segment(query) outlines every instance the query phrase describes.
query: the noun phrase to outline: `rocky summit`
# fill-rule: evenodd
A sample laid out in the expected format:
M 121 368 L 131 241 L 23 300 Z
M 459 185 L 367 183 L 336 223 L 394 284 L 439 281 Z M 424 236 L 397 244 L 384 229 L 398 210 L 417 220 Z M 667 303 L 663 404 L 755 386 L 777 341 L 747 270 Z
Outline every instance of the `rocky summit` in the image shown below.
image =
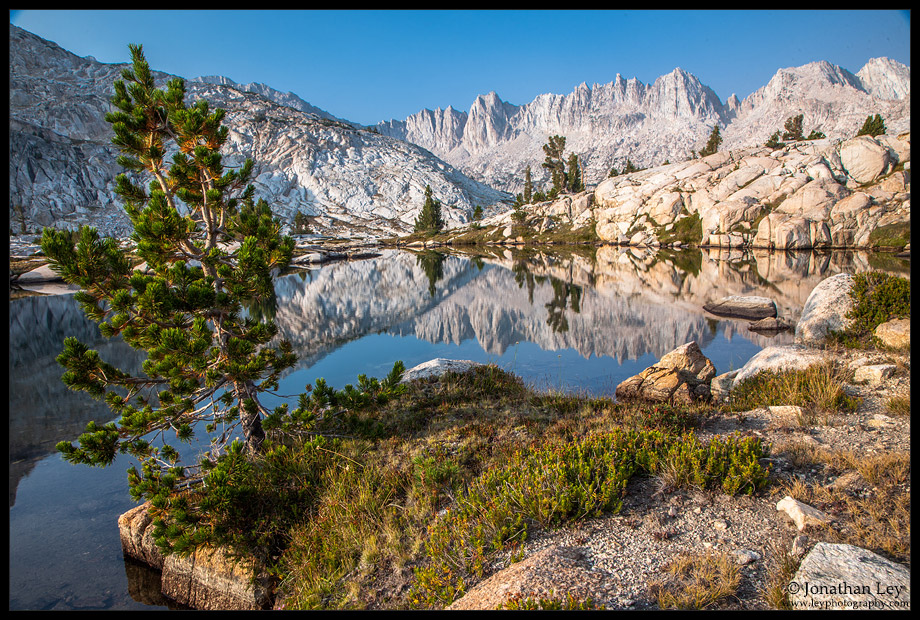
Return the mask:
M 720 127 L 726 150 L 764 144 L 775 131 L 783 129 L 786 118 L 802 113 L 805 134 L 817 129 L 833 140 L 853 137 L 869 114 L 882 114 L 891 135 L 910 130 L 910 68 L 887 58 L 874 58 L 855 74 L 824 61 L 778 70 L 770 82 L 741 101 L 733 94 L 723 103 L 717 94 L 693 75 L 679 68 L 649 84 L 617 75 L 613 82 L 589 86 L 583 83 L 568 95 L 544 94 L 521 106 L 506 103 L 494 92 L 477 97 L 466 113 L 453 108 L 424 110 L 403 120 L 393 120 L 377 124 L 378 131 L 423 146 L 464 172 L 495 187 L 513 192 L 522 192 L 525 168 L 530 165 L 537 188 L 549 182 L 545 171 L 540 167 L 547 136 L 555 134 L 567 136 L 566 150 L 579 155 L 587 184 L 595 184 L 605 179 L 613 166 L 622 170 L 628 158 L 633 165 L 646 168 L 689 159 L 703 148 L 714 124 Z

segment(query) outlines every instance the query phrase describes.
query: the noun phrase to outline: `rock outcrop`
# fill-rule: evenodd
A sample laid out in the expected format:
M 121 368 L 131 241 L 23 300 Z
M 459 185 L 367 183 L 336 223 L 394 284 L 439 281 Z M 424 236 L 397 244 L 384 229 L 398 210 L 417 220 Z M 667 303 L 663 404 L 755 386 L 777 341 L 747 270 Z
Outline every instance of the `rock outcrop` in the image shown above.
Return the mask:
M 819 542 L 805 557 L 787 588 L 793 609 L 896 609 L 905 610 L 910 608 L 910 572 L 907 567 L 890 561 L 875 553 L 852 545 Z
M 470 591 L 447 607 L 448 610 L 495 610 L 511 601 L 550 599 L 563 600 L 567 594 L 581 601 L 596 597 L 605 579 L 601 574 L 591 571 L 582 551 L 572 547 L 552 546 L 536 553 L 502 570 L 474 586 Z M 567 584 L 564 589 L 560 587 L 561 583 Z
M 910 68 L 884 57 L 870 60 L 856 75 L 824 61 L 778 70 L 769 83 L 740 102 L 733 94 L 723 103 L 717 94 L 690 73 L 678 68 L 649 84 L 617 75 L 613 82 L 589 86 L 583 82 L 567 95 L 544 94 L 521 106 L 506 103 L 494 92 L 477 97 L 467 113 L 451 108 L 422 111 L 405 119 L 378 123 L 379 132 L 421 145 L 474 178 L 514 193 L 522 190 L 525 166 L 531 165 L 534 183 L 539 187 L 548 183 L 548 175 L 536 165 L 545 157 L 541 149 L 548 134 L 566 135 L 568 150 L 579 154 L 587 183 L 596 184 L 605 179 L 613 166 L 622 169 L 628 159 L 637 166 L 657 166 L 666 161 L 683 161 L 704 146 L 713 125 L 721 127 L 726 150 L 764 143 L 792 115 L 803 113 L 806 130 L 817 129 L 834 141 L 855 135 L 868 114 L 881 113 L 893 135 L 909 129 Z
M 657 363 L 638 374 L 623 381 L 616 387 L 615 394 L 618 400 L 640 399 L 655 402 L 667 402 L 690 403 L 711 398 L 710 382 L 717 372 L 710 360 L 703 355 L 696 342 L 689 342 L 663 356 Z
M 593 214 L 598 238 L 604 242 L 635 245 L 659 245 L 683 238 L 699 245 L 728 248 L 745 247 L 788 250 L 793 249 L 844 247 L 871 247 L 880 243 L 871 234 L 879 227 L 910 226 L 910 132 L 897 136 L 860 137 L 840 142 L 828 139 L 796 142 L 775 150 L 765 147 L 749 147 L 606 179 L 595 188 Z
M 875 337 L 886 347 L 897 349 L 910 348 L 910 319 L 894 319 L 878 325 L 874 333 Z
M 118 520 L 123 553 L 127 556 L 160 570 L 162 592 L 166 597 L 198 610 L 252 610 L 267 609 L 271 607 L 273 595 L 273 581 L 267 574 L 256 574 L 253 562 L 247 559 L 235 559 L 226 550 L 218 548 L 200 548 L 188 556 L 163 555 L 153 542 L 152 519 L 149 514 L 149 502 L 138 506 L 122 515 Z
M 851 274 L 843 273 L 828 278 L 815 287 L 806 301 L 795 331 L 795 343 L 821 347 L 831 332 L 845 329 L 850 322 L 846 315 L 854 307 L 850 295 L 855 279 Z

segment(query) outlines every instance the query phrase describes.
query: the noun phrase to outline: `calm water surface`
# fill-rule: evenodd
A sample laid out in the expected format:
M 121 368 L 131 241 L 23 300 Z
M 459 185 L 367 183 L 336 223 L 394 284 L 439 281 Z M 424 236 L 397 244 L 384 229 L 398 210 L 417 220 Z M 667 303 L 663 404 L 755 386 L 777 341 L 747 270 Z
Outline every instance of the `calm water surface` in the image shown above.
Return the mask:
M 301 362 L 281 383 L 279 393 L 295 395 L 320 376 L 337 388 L 356 381 L 357 374 L 384 377 L 397 359 L 408 368 L 437 357 L 494 363 L 517 374 L 536 387 L 612 396 L 617 383 L 641 371 L 678 345 L 695 339 L 720 373 L 739 367 L 764 346 L 792 342 L 789 333 L 770 338 L 747 331 L 747 322 L 717 318 L 700 309 L 704 302 L 730 294 L 767 296 L 775 300 L 781 317 L 796 321 L 809 292 L 822 279 L 843 271 L 855 273 L 879 266 L 909 272 L 909 264 L 859 253 L 712 254 L 699 251 L 676 253 L 601 248 L 594 252 L 523 255 L 505 251 L 487 257 L 386 251 L 379 258 L 335 264 L 282 276 L 276 283 L 276 306 L 257 310 L 273 313 L 283 336 L 293 344 Z M 158 575 L 122 558 L 116 518 L 135 505 L 128 495 L 125 471 L 131 463 L 124 456 L 105 469 L 67 465 L 53 450 L 59 440 L 75 440 L 89 420 L 109 421 L 108 408 L 83 394 L 69 392 L 60 381 L 61 368 L 54 362 L 66 336 L 75 335 L 119 368 L 138 369 L 143 358 L 121 342 L 104 342 L 95 326 L 84 318 L 71 295 L 21 298 L 10 302 L 10 609 L 153 609 L 170 607 L 158 594 Z

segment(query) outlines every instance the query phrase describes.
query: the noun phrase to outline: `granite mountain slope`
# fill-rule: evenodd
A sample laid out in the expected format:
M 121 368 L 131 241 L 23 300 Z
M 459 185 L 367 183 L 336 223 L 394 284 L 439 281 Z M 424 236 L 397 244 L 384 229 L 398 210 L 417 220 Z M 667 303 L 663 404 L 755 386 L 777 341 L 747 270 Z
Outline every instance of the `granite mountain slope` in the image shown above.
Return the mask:
M 255 187 L 284 221 L 291 222 L 298 211 L 314 217 L 313 230 L 367 229 L 392 233 L 409 231 L 423 202 L 426 184 L 444 206 L 444 217 L 449 226 L 468 221 L 475 205 L 492 206 L 510 196 L 469 178 L 420 147 L 339 120 L 292 95 L 285 95 L 262 85 L 238 85 L 226 79 L 206 78 L 186 82 L 188 100 L 204 99 L 228 111 L 226 123 L 231 130 L 230 149 L 224 163 L 238 166 L 247 156 L 255 160 Z M 99 63 L 91 57 L 82 58 L 10 24 L 10 219 L 12 231 L 31 230 L 45 226 L 74 228 L 87 222 L 110 234 L 123 234 L 129 225 L 113 192 L 114 177 L 121 171 L 115 163 L 116 150 L 110 145 L 111 131 L 104 119 L 113 83 L 125 65 Z M 164 83 L 169 75 L 156 73 Z

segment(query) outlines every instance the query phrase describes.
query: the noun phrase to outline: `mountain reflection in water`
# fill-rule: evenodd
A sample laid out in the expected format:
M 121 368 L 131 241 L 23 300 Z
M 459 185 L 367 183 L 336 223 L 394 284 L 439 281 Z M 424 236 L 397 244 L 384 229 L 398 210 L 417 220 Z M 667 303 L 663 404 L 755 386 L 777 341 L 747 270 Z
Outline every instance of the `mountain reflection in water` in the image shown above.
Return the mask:
M 876 267 L 909 277 L 909 261 L 863 252 L 766 252 L 648 251 L 608 246 L 549 252 L 497 250 L 483 254 L 383 251 L 379 258 L 329 264 L 317 269 L 297 270 L 276 279 L 276 298 L 246 308 L 252 316 L 274 316 L 281 336 L 291 342 L 300 362 L 281 382 L 279 393 L 295 395 L 320 376 L 337 388 L 354 381 L 359 373 L 382 378 L 398 359 L 408 368 L 437 356 L 495 363 L 537 385 L 611 396 L 618 382 L 641 371 L 676 346 L 695 339 L 720 373 L 739 367 L 764 346 L 792 342 L 790 331 L 770 337 L 748 331 L 748 322 L 715 317 L 702 310 L 703 303 L 729 295 L 760 295 L 775 300 L 780 317 L 795 323 L 810 292 L 821 280 L 841 272 L 859 273 Z M 119 609 L 161 607 L 166 604 L 144 591 L 132 575 L 145 574 L 122 561 L 116 517 L 132 506 L 123 472 L 129 463 L 121 458 L 107 470 L 67 465 L 53 450 L 58 440 L 74 440 L 89 420 L 109 421 L 106 405 L 66 389 L 60 382 L 61 369 L 55 361 L 66 336 L 76 335 L 116 366 L 136 371 L 143 358 L 122 342 L 102 340 L 95 325 L 84 319 L 72 295 L 18 298 L 10 301 L 10 609 Z

